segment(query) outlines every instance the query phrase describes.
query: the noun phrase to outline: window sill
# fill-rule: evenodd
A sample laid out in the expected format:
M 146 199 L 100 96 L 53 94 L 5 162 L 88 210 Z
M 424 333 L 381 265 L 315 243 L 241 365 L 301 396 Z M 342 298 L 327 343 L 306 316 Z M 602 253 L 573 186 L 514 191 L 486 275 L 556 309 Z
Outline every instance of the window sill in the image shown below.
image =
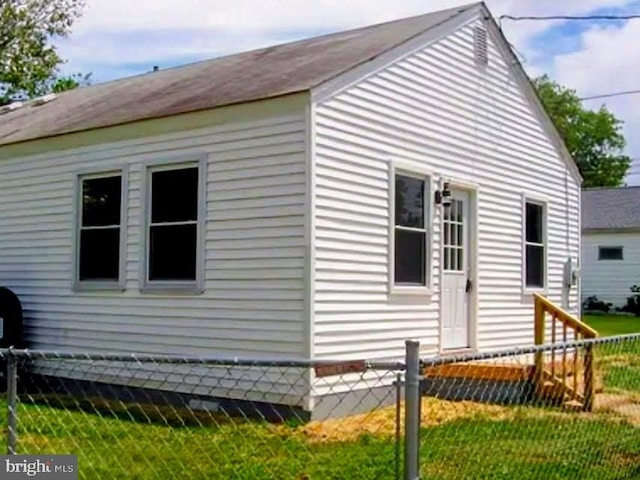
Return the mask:
M 76 282 L 73 286 L 72 290 L 77 293 L 94 292 L 124 292 L 126 288 L 124 282 L 89 282 L 86 281 L 82 282 Z
M 477 348 L 471 347 L 463 347 L 459 348 L 441 348 L 438 354 L 442 357 L 461 357 L 478 353 Z
M 408 286 L 404 287 L 400 286 L 394 286 L 389 289 L 389 297 L 392 298 L 422 297 L 430 297 L 435 293 L 432 289 L 428 287 Z
M 523 287 L 522 292 L 523 295 L 532 295 L 538 293 L 536 294 L 547 295 L 548 291 L 547 287 L 534 288 L 528 287 Z
M 204 293 L 204 288 L 196 282 L 159 282 L 155 283 L 147 283 L 141 287 L 140 291 L 145 294 L 170 295 L 200 295 Z

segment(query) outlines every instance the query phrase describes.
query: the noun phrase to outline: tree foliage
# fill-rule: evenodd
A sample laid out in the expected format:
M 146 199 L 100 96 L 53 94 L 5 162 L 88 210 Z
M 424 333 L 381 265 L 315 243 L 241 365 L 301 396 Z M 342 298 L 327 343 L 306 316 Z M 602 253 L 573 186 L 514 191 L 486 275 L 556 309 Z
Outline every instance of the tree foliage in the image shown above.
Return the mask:
M 590 110 L 584 107 L 575 90 L 564 87 L 553 81 L 547 75 L 536 78 L 533 82 L 546 109 L 557 128 L 569 151 L 575 160 L 584 179 L 582 187 L 615 187 L 623 185 L 624 179 L 631 164 L 631 158 L 623 154 L 626 143 L 622 130 L 622 121 L 616 118 L 613 113 L 603 106 L 596 110 Z
M 68 36 L 75 20 L 81 15 L 85 0 L 0 0 L 0 104 L 32 97 L 52 91 L 62 91 L 88 82 L 88 76 L 77 75 L 68 77 L 60 76 L 59 68 L 63 61 L 53 44 L 54 40 Z

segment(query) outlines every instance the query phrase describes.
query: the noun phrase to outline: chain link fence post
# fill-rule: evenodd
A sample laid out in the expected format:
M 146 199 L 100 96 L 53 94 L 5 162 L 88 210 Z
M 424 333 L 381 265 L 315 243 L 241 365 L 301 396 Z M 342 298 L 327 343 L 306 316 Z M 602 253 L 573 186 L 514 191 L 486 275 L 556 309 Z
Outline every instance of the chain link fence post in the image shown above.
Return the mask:
M 420 422 L 420 371 L 419 342 L 415 341 L 407 340 L 405 354 L 406 375 L 405 382 L 405 463 L 404 468 L 405 476 L 405 480 L 419 480 L 419 446 L 420 440 L 419 436 Z
M 9 455 L 16 455 L 17 433 L 17 359 L 11 348 L 7 351 L 7 391 L 8 413 L 7 444 L 7 451 Z

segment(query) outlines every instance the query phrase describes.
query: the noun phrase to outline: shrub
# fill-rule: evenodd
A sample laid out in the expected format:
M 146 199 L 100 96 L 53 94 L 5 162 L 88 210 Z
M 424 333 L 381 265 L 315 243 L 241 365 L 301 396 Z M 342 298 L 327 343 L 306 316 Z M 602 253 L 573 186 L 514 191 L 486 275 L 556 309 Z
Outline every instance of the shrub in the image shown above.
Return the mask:
M 610 303 L 603 302 L 598 299 L 597 296 L 589 296 L 583 303 L 583 310 L 588 311 L 600 311 L 606 313 L 610 311 L 613 305 Z
M 627 298 L 627 303 L 622 310 L 626 312 L 634 314 L 636 317 L 640 317 L 640 285 L 634 285 L 630 288 L 632 295 Z

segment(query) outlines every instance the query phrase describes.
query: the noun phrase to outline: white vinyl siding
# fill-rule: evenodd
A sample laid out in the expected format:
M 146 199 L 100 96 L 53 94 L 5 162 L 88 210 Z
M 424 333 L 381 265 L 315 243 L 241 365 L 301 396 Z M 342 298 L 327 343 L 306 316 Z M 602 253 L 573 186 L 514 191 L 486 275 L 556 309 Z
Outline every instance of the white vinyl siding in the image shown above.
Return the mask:
M 78 350 L 219 356 L 301 358 L 305 353 L 304 279 L 305 237 L 305 114 L 303 108 L 286 114 L 245 116 L 219 126 L 135 140 L 0 161 L 0 284 L 14 290 L 24 305 L 25 336 L 32 347 L 59 350 Z M 142 201 L 145 166 L 168 156 L 186 158 L 207 156 L 204 291 L 201 295 L 141 293 L 140 282 L 144 254 Z M 124 169 L 128 174 L 124 292 L 72 292 L 72 252 L 75 171 L 80 167 L 87 170 Z
M 398 298 L 388 293 L 390 204 L 388 178 L 394 161 L 432 172 L 435 183 L 440 179 L 472 186 L 478 210 L 476 259 L 477 263 L 477 325 L 472 327 L 475 347 L 483 349 L 533 344 L 533 301 L 522 289 L 522 196 L 548 197 L 547 214 L 547 282 L 549 298 L 573 312 L 578 312 L 578 296 L 575 287 L 563 302 L 563 266 L 570 256 L 576 263 L 579 253 L 579 185 L 555 148 L 504 59 L 490 35 L 487 44 L 488 65 L 479 67 L 474 56 L 474 28 L 479 22 L 463 28 L 321 102 L 316 108 L 315 165 L 316 170 L 315 211 L 315 353 L 317 358 L 401 358 L 406 338 L 420 340 L 424 354 L 437 354 L 440 344 L 441 212 L 436 208 L 428 229 L 433 233 L 429 265 L 433 276 L 432 295 L 415 298 Z
M 640 285 L 640 232 L 614 233 L 601 232 L 603 233 L 585 233 L 582 237 L 582 256 L 580 277 L 582 286 L 582 296 L 583 300 L 591 296 L 597 296 L 599 300 L 611 303 L 615 306 L 625 306 L 627 297 L 631 295 L 630 287 L 634 285 Z M 600 247 L 609 247 L 622 248 L 623 254 L 623 260 L 599 260 L 599 251 Z

